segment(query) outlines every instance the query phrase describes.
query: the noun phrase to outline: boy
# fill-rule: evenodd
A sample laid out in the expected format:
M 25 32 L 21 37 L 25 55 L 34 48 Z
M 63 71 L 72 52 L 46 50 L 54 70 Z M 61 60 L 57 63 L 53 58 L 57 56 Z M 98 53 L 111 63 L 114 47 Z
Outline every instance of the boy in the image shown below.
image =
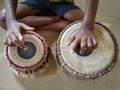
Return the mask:
M 78 43 L 79 44 L 81 45 L 80 53 L 82 54 L 86 52 L 96 48 L 97 46 L 97 42 L 93 34 L 93 27 L 97 9 L 99 0 L 87 0 L 86 10 L 85 13 L 78 7 L 74 5 L 74 1 L 72 0 L 27 0 L 23 2 L 21 2 L 17 7 L 18 0 L 5 0 L 5 9 L 6 11 L 0 15 L 0 24 L 4 29 L 8 29 L 7 30 L 5 37 L 5 41 L 4 39 L 5 44 L 9 45 L 9 46 L 13 44 L 17 45 L 23 48 L 25 48 L 25 46 L 22 42 L 22 38 L 21 31 L 24 30 L 35 30 L 33 29 L 39 27 L 42 29 L 58 30 L 60 31 L 67 25 L 77 20 L 83 20 L 82 25 L 79 31 L 72 37 L 71 37 L 66 45 L 70 45 L 72 42 L 73 44 L 71 52 L 74 53 L 74 52 Z

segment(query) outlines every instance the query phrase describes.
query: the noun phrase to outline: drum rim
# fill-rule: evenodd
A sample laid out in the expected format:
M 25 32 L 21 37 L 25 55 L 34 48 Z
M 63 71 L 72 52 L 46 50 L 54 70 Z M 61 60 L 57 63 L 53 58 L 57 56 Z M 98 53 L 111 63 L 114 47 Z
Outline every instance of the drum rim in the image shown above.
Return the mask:
M 30 34 L 34 35 L 42 41 L 44 48 L 44 55 L 41 60 L 34 65 L 33 65 L 29 67 L 24 67 L 16 65 L 12 60 L 9 55 L 8 50 L 9 47 L 7 46 L 5 47 L 6 51 L 5 49 L 6 53 L 5 52 L 6 55 L 7 60 L 8 59 L 10 66 L 11 67 L 17 71 L 26 72 L 27 73 L 28 72 L 32 72 L 30 71 L 36 70 L 41 66 L 42 66 L 49 61 L 46 60 L 48 53 L 48 47 L 46 42 L 44 38 L 42 37 L 41 36 L 41 35 L 32 31 L 26 31 L 21 33 L 24 35 L 25 34 Z M 42 64 L 41 65 L 41 63 L 42 63 Z
M 52 61 L 53 60 L 48 60 L 48 58 L 49 58 L 51 54 L 51 50 L 49 48 L 48 55 L 46 58 L 46 61 L 42 67 L 41 66 L 35 69 L 36 70 L 26 71 L 27 72 L 23 71 L 18 71 L 11 67 L 10 67 L 13 72 L 19 77 L 26 78 L 33 78 L 31 79 L 35 78 L 39 77 L 39 76 L 44 74 L 48 69 L 49 68 Z M 37 73 L 38 73 L 38 74 L 37 75 Z
M 58 40 L 56 44 L 56 55 L 57 61 L 60 67 L 64 69 L 62 70 L 64 70 L 66 74 L 67 72 L 75 79 L 80 79 L 85 80 L 94 79 L 99 77 L 102 76 L 107 73 L 113 68 L 116 63 L 118 59 L 118 55 L 119 51 L 117 40 L 115 36 L 111 30 L 104 25 L 98 22 L 95 22 L 95 24 L 102 26 L 104 29 L 105 27 L 105 30 L 109 33 L 113 40 L 113 42 L 115 46 L 115 54 L 114 59 L 113 59 L 111 64 L 102 71 L 98 73 L 92 74 L 86 74 L 80 73 L 75 70 L 68 65 L 66 64 L 61 55 L 60 46 L 59 48 L 60 44 L 61 38 L 64 32 L 71 26 L 77 23 L 82 22 L 80 21 L 76 21 L 72 23 L 67 26 L 63 30 L 60 34 L 58 38 Z

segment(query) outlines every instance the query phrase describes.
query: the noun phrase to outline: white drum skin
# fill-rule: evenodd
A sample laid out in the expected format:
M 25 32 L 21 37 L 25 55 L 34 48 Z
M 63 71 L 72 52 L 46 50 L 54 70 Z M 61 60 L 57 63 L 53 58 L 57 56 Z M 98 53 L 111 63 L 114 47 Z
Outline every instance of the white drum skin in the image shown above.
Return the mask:
M 98 46 L 96 50 L 95 50 L 88 56 L 81 56 L 76 53 L 72 54 L 73 53 L 70 53 L 71 48 L 71 44 L 70 46 L 66 46 L 66 44 L 69 38 L 76 33 L 80 28 L 82 22 L 80 21 L 76 21 L 65 28 L 61 33 L 58 39 L 56 51 L 57 60 L 59 65 L 64 69 L 64 71 L 68 73 L 73 77 L 77 79 L 85 79 L 83 80 L 90 79 L 94 79 L 103 75 L 112 69 L 112 68 L 118 59 L 118 50 L 119 52 L 117 41 L 114 35 L 108 28 L 103 25 L 99 23 L 95 23 L 94 26 L 94 34 L 98 42 Z

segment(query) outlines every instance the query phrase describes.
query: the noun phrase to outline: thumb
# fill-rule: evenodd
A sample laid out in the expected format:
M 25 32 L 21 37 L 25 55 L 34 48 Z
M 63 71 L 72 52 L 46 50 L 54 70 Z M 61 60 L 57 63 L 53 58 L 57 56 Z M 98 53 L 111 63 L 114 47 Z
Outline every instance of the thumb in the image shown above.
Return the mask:
M 22 23 L 21 25 L 24 30 L 32 30 L 33 32 L 34 28 L 35 27 L 31 27 L 27 25 Z

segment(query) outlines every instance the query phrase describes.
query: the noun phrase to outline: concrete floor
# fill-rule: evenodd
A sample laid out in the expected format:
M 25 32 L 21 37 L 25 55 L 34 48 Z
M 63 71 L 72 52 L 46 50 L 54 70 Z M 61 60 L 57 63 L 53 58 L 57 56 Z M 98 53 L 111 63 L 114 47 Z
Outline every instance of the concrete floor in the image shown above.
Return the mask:
M 57 40 L 59 34 L 58 32 L 48 31 L 40 31 L 40 33 L 44 36 L 47 41 L 49 45 L 52 49 L 53 55 L 53 57 L 51 57 L 53 61 L 50 68 L 49 69 L 45 74 L 36 79 L 27 79 L 19 78 L 15 75 L 14 75 L 10 69 L 7 61 L 4 57 L 4 52 L 3 39 L 5 32 L 0 26 L 0 90 L 120 90 L 120 61 L 117 62 L 117 63 L 113 69 L 112 70 L 112 71 L 101 77 L 97 79 L 93 80 L 86 81 L 80 80 L 74 80 L 65 75 L 59 67 L 58 68 L 55 62 L 55 43 Z M 107 1 L 109 0 L 100 0 L 100 2 L 96 19 L 96 21 L 102 22 L 107 24 L 112 31 L 115 35 L 117 38 L 119 46 L 120 44 L 120 30 L 119 32 L 120 26 L 120 11 L 119 13 L 120 5 L 120 0 L 114 0 L 116 1 L 111 0 Z M 85 7 L 85 0 L 76 0 L 76 4 L 82 8 L 83 10 Z M 0 0 L 0 12 L 3 8 L 3 0 Z M 118 59 L 120 60 L 120 58 Z M 119 47 L 120 49 L 120 46 Z M 120 57 L 120 54 L 119 55 Z

